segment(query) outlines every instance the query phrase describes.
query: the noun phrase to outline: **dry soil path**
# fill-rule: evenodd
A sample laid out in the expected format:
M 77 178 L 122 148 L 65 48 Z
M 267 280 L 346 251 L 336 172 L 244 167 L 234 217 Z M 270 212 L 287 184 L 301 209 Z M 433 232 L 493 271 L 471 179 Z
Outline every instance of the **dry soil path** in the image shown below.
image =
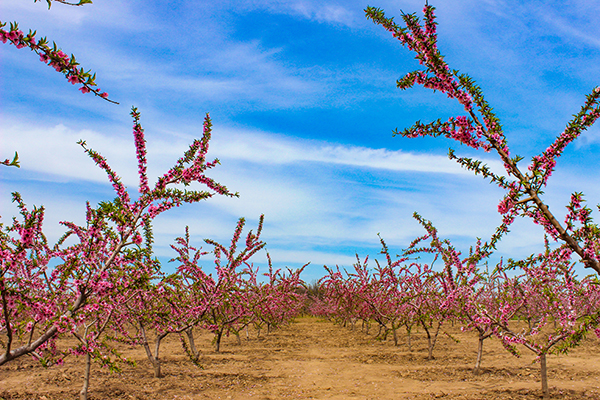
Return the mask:
M 527 352 L 519 360 L 504 350 L 497 341 L 491 340 L 486 345 L 483 363 L 484 373 L 474 377 L 471 370 L 475 357 L 475 334 L 448 328 L 456 342 L 445 334 L 440 337 L 434 353 L 436 360 L 426 361 L 426 342 L 423 332 L 416 332 L 413 337 L 413 352 L 403 343 L 394 347 L 392 340 L 382 341 L 358 329 L 352 330 L 315 317 L 298 318 L 293 324 L 257 338 L 254 331 L 238 345 L 234 337 L 225 338 L 220 354 L 213 352 L 210 345 L 211 335 L 205 332 L 198 335 L 197 342 L 202 345 L 202 369 L 196 367 L 184 356 L 177 336 L 169 337 L 162 348 L 164 378 L 155 378 L 142 350 L 138 348 L 121 348 L 123 354 L 137 361 L 137 367 L 124 367 L 122 373 L 112 373 L 95 366 L 90 391 L 92 399 L 182 399 L 368 399 L 539 399 L 539 365 L 530 363 L 534 358 Z M 47 400 L 75 398 L 81 385 L 83 363 L 77 358 L 69 358 L 63 367 L 43 368 L 31 360 L 18 360 L 0 368 L 0 400 L 17 399 L 36 399 Z M 600 343 L 595 336 L 587 339 L 584 345 L 574 350 L 567 356 L 551 357 L 548 362 L 552 399 L 600 399 Z

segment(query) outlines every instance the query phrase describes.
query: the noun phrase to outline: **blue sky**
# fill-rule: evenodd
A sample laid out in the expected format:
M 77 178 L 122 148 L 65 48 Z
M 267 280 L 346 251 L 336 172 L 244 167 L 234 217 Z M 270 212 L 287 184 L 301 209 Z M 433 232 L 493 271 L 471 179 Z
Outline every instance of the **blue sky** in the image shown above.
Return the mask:
M 323 265 L 351 266 L 355 254 L 375 256 L 379 251 L 378 232 L 396 254 L 424 230 L 411 217 L 415 210 L 435 224 L 458 248 L 466 252 L 476 237 L 489 238 L 500 219 L 495 207 L 503 192 L 457 166 L 445 156 L 450 145 L 461 155 L 476 155 L 470 150 L 445 140 L 392 138 L 391 130 L 462 113 L 459 106 L 442 95 L 418 88 L 402 92 L 395 88 L 395 79 L 419 67 L 412 54 L 380 27 L 365 19 L 363 9 L 368 5 L 379 7 L 400 20 L 400 11 L 421 13 L 424 1 L 330 1 L 326 0 L 180 1 L 97 0 L 91 5 L 72 7 L 55 4 L 49 12 L 44 2 L 1 0 L 0 21 L 18 21 L 22 30 L 35 29 L 97 74 L 97 84 L 121 105 L 112 105 L 90 95 L 84 95 L 26 49 L 0 45 L 0 158 L 10 158 L 17 149 L 23 168 L 0 168 L 0 214 L 5 222 L 16 212 L 9 193 L 18 190 L 28 204 L 47 207 L 46 232 L 55 241 L 65 230 L 57 223 L 63 219 L 83 223 L 85 203 L 113 199 L 112 189 L 102 172 L 84 154 L 75 141 L 82 139 L 104 156 L 135 193 L 136 167 L 129 112 L 132 105 L 138 107 L 147 138 L 151 179 L 162 174 L 200 133 L 204 113 L 210 112 L 214 127 L 210 154 L 222 161 L 209 175 L 240 194 L 240 199 L 215 198 L 167 213 L 155 220 L 156 253 L 163 261 L 175 256 L 169 246 L 188 224 L 194 241 L 200 245 L 203 237 L 228 242 L 238 218 L 244 216 L 253 229 L 261 213 L 265 214 L 264 240 L 276 266 L 296 267 L 311 262 L 303 278 L 308 281 L 324 275 Z M 600 61 L 600 28 L 592 16 L 600 13 L 596 2 L 547 1 L 456 0 L 430 2 L 437 7 L 439 46 L 449 65 L 473 76 L 503 123 L 512 152 L 529 158 L 547 147 L 597 84 Z M 545 199 L 561 218 L 571 192 L 583 190 L 591 206 L 600 203 L 600 189 L 597 184 L 600 129 L 595 126 L 566 152 L 548 186 Z M 519 220 L 499 248 L 497 256 L 522 257 L 541 250 L 542 231 L 529 221 Z M 492 154 L 478 154 L 494 168 L 500 166 Z M 254 263 L 266 265 L 264 254 L 258 254 Z

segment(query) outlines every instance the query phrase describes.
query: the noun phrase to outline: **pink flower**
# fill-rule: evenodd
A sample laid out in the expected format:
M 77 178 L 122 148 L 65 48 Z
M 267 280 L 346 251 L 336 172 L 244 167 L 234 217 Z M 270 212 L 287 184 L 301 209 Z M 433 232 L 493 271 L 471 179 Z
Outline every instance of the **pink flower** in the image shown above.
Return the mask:
M 140 245 L 142 242 L 142 238 L 140 234 L 138 233 L 137 232 L 133 238 L 133 242 L 138 245 Z
M 69 82 L 73 84 L 80 83 L 81 83 L 81 79 L 78 76 L 74 75 L 69 75 L 67 79 L 68 79 Z
M 14 43 L 18 42 L 23 36 L 23 32 L 19 30 L 12 30 L 14 31 L 10 31 L 7 35 L 8 39 L 12 41 Z
M 57 50 L 59 51 L 54 54 L 57 56 L 57 57 L 62 59 L 67 62 L 69 61 L 69 57 L 61 50 Z
M 85 94 L 86 93 L 90 92 L 90 89 L 88 87 L 84 86 L 82 86 L 79 90 L 83 93 Z

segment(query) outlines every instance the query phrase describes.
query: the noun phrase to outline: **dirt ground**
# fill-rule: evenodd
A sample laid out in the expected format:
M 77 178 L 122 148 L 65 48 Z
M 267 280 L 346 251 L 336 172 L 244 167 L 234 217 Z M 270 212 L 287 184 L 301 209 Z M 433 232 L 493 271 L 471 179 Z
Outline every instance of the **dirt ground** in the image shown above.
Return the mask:
M 513 357 L 494 339 L 486 340 L 481 375 L 475 377 L 471 372 L 476 356 L 476 338 L 474 333 L 448 328 L 452 336 L 459 339 L 459 344 L 444 334 L 440 336 L 434 352 L 435 360 L 427 361 L 426 335 L 422 332 L 413 333 L 413 351 L 409 352 L 405 342 L 396 347 L 391 340 L 380 341 L 358 329 L 352 330 L 315 317 L 301 317 L 291 324 L 258 339 L 253 331 L 249 339 L 244 336 L 240 346 L 234 337 L 225 338 L 221 353 L 215 353 L 210 343 L 212 336 L 206 332 L 198 334 L 197 345 L 202 347 L 202 369 L 195 366 L 185 357 L 177 335 L 170 336 L 162 346 L 164 378 L 154 378 L 152 368 L 141 348 L 121 348 L 123 355 L 137 361 L 137 367 L 124 366 L 122 373 L 111 373 L 94 365 L 90 391 L 90 399 L 262 399 L 430 399 L 434 398 L 457 399 L 540 399 L 539 364 L 532 364 L 533 354 L 524 349 L 521 359 Z M 69 357 L 61 367 L 56 366 L 45 369 L 30 359 L 19 359 L 0 367 L 0 399 L 33 399 L 48 400 L 77 398 L 82 383 L 83 358 Z M 553 399 L 600 399 L 600 340 L 591 334 L 583 344 L 566 355 L 550 356 L 548 360 L 549 382 Z

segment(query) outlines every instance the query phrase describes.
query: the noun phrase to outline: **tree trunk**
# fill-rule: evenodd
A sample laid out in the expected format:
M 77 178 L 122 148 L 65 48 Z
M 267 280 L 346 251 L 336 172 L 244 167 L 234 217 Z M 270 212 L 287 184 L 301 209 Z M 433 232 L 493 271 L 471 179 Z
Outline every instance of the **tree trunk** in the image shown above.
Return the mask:
M 215 333 L 215 340 L 214 338 L 215 346 L 215 352 L 220 352 L 220 345 L 222 337 L 223 332 L 222 328 Z
M 161 363 L 160 359 L 156 358 L 156 359 L 151 360 L 154 370 L 154 377 L 157 378 L 162 378 L 163 376 L 161 370 Z
M 426 332 L 428 340 L 428 355 L 427 359 L 429 360 L 433 360 L 434 359 L 433 354 L 433 350 L 434 344 L 432 341 L 432 337 L 428 328 L 424 326 L 424 329 Z
M 439 321 L 434 334 L 432 337 L 430 330 L 427 326 L 422 320 L 421 323 L 427 335 L 428 339 L 428 360 L 432 360 L 434 359 L 433 352 L 441 326 L 441 321 L 440 323 Z
M 151 363 L 153 367 L 154 371 L 154 378 L 162 378 L 163 376 L 161 370 L 161 362 L 159 356 L 160 344 L 162 339 L 168 335 L 168 332 L 158 335 L 157 334 L 155 345 L 155 352 L 153 356 L 147 337 L 146 331 L 144 326 L 140 322 L 140 333 L 141 331 L 143 341 L 142 344 L 145 350 L 148 359 Z
M 143 346 L 146 352 L 148 360 L 149 360 L 153 367 L 154 373 L 154 377 L 156 378 L 160 378 L 162 377 L 160 360 L 157 355 L 153 355 L 150 349 L 148 342 L 144 339 Z
M 481 372 L 480 368 L 482 356 L 483 347 L 483 343 L 485 338 L 483 334 L 480 332 L 479 336 L 478 345 L 478 350 L 476 362 L 473 372 L 474 375 L 479 375 Z
M 92 359 L 90 354 L 89 351 L 86 355 L 83 386 L 82 387 L 79 396 L 80 400 L 87 400 L 88 398 L 88 393 L 90 377 L 91 363 Z
M 155 357 L 156 361 L 155 370 L 155 377 L 158 378 L 164 377 L 163 376 L 161 372 L 161 362 L 159 356 L 160 345 L 163 338 L 164 339 L 169 333 L 170 332 L 165 332 L 165 333 L 158 335 L 157 336 L 155 346 Z
M 376 337 L 380 337 L 382 330 L 383 326 L 380 322 L 379 325 L 379 327 L 378 332 L 376 336 Z
M 186 328 L 185 332 L 188 338 L 190 350 L 192 352 L 192 356 L 197 359 L 199 355 L 199 352 L 196 347 L 194 338 L 193 333 L 193 327 L 191 327 L 187 329 Z
M 546 353 L 542 353 L 540 356 L 541 372 L 541 376 L 542 388 L 543 398 L 545 399 L 549 398 L 549 393 L 547 377 L 547 376 Z

